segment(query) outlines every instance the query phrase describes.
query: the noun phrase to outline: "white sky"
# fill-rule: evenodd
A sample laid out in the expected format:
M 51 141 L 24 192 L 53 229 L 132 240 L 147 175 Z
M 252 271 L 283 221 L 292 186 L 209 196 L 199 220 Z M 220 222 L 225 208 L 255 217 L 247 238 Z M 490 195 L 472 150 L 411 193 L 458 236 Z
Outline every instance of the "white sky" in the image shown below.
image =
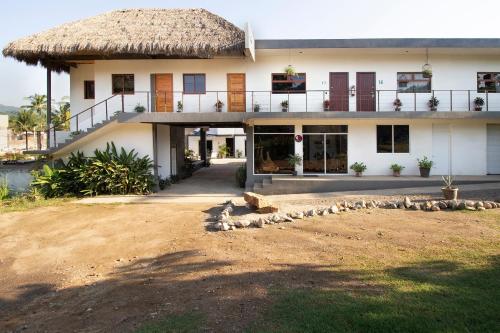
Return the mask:
M 9 41 L 53 27 L 59 24 L 94 15 L 115 9 L 132 8 L 192 8 L 201 7 L 211 11 L 242 27 L 245 22 L 250 22 L 256 39 L 285 38 L 349 38 L 430 37 L 479 37 L 500 38 L 500 29 L 498 25 L 498 16 L 500 12 L 500 0 L 483 0 L 479 1 L 467 0 L 353 0 L 349 1 L 343 0 L 209 0 L 88 0 L 84 1 L 52 0 L 3 0 L 1 4 L 0 19 L 0 45 L 2 49 Z M 0 104 L 19 106 L 24 103 L 23 97 L 36 93 L 45 93 L 45 70 L 0 57 Z M 53 94 L 56 99 L 69 95 L 69 80 L 67 75 L 53 75 Z

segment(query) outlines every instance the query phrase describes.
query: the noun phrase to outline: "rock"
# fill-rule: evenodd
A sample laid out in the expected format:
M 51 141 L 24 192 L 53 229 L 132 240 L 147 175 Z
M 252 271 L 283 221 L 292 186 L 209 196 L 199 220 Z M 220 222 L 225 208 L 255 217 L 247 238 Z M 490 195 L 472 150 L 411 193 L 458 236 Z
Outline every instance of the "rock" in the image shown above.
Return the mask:
M 471 207 L 475 207 L 475 202 L 470 200 L 466 200 L 465 202 L 465 206 Z
M 251 222 L 251 221 L 244 219 L 242 220 L 238 220 L 234 222 L 234 225 L 239 228 L 245 228 L 249 226 L 250 226 Z
M 252 225 L 255 227 L 259 228 L 263 228 L 265 223 L 265 219 L 261 218 L 258 219 L 253 221 Z
M 256 209 L 260 213 L 271 213 L 278 212 L 279 210 L 278 206 L 274 204 L 268 200 L 263 196 L 252 192 L 245 192 L 244 195 L 244 199 L 248 204 Z
M 448 206 L 446 202 L 442 201 L 441 201 L 439 202 L 438 203 L 438 207 L 442 210 L 444 210 L 448 208 Z
M 424 210 L 428 211 L 432 211 L 431 210 L 433 206 L 433 205 L 430 201 L 426 201 L 424 204 Z
M 403 203 L 405 207 L 406 208 L 410 208 L 412 205 L 412 203 L 408 196 L 405 196 Z
M 490 203 L 493 209 L 498 208 L 499 208 L 499 204 L 496 203 L 492 201 L 488 202 Z
M 477 208 L 484 207 L 484 203 L 482 201 L 478 201 L 477 203 L 476 201 L 475 207 Z
M 458 201 L 456 200 L 450 200 L 447 205 L 450 209 L 454 210 L 458 209 Z
M 486 208 L 481 206 L 476 208 L 478 209 L 476 210 L 481 211 L 485 211 L 486 209 Z
M 388 202 L 385 206 L 386 208 L 391 209 L 396 209 L 398 208 L 397 203 L 393 202 Z
M 273 216 L 272 214 L 271 221 L 275 223 L 281 222 L 281 217 L 279 215 L 275 214 Z
M 467 207 L 465 202 L 464 201 L 460 201 L 458 204 L 457 209 L 461 210 L 465 210 L 466 208 Z
M 485 202 L 484 204 L 484 208 L 487 209 L 491 209 L 493 208 L 490 202 Z
M 339 210 L 337 206 L 335 205 L 333 205 L 329 208 L 330 212 L 330 213 L 335 214 L 339 212 Z
M 314 209 L 310 209 L 309 211 L 308 209 L 306 216 L 308 217 L 312 217 L 316 215 L 316 211 Z
M 439 206 L 437 205 L 432 205 L 431 210 L 432 211 L 440 211 L 441 210 Z
M 418 204 L 411 204 L 409 208 L 416 211 L 416 210 L 420 210 L 420 205 Z
M 360 207 L 357 209 L 362 209 L 360 208 L 365 209 L 366 207 L 366 202 L 365 200 L 361 200 L 361 201 L 356 202 L 355 206 Z
M 326 209 L 321 209 L 319 213 L 320 216 L 325 216 L 329 214 L 328 208 L 324 208 Z
M 476 208 L 472 206 L 465 206 L 465 210 L 474 211 L 476 211 Z M 485 207 L 480 207 L 483 208 Z
M 223 231 L 227 231 L 231 228 L 230 227 L 227 223 L 221 223 L 220 226 L 220 230 Z
M 289 217 L 291 216 L 285 215 L 283 217 L 282 215 L 282 220 L 285 222 L 293 222 L 293 218 Z
M 397 205 L 399 209 L 405 209 L 406 207 L 404 204 L 404 202 L 398 202 Z
M 298 212 L 296 216 L 297 219 L 303 219 L 304 217 L 304 216 L 303 212 Z

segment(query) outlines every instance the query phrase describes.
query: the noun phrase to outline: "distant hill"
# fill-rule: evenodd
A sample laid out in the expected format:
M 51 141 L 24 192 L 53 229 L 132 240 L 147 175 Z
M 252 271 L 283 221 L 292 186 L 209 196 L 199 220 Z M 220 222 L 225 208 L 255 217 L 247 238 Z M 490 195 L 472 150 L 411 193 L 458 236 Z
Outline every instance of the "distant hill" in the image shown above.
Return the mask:
M 17 107 L 0 104 L 0 114 L 6 115 L 12 115 L 16 114 L 19 110 L 19 108 Z

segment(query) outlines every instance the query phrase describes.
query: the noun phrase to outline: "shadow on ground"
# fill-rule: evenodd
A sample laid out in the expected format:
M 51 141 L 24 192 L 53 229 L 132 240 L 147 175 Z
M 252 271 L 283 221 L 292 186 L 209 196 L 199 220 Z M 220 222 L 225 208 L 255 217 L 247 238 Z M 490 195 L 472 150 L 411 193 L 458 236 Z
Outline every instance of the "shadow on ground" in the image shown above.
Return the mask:
M 346 332 L 445 331 L 494 331 L 499 329 L 500 297 L 500 256 L 491 256 L 487 265 L 472 268 L 446 261 L 422 262 L 407 266 L 381 270 L 344 270 L 337 266 L 283 265 L 275 270 L 232 274 L 230 270 L 231 262 L 207 260 L 203 253 L 196 251 L 183 251 L 148 259 L 143 259 L 118 267 L 111 278 L 89 285 L 58 290 L 50 285 L 27 285 L 22 287 L 22 292 L 16 299 L 0 299 L 0 331 L 19 330 L 26 332 L 69 332 L 74 331 L 97 332 L 134 332 L 146 322 L 152 322 L 153 327 L 145 328 L 140 332 L 154 332 L 155 327 L 160 332 L 204 331 L 215 332 L 239 331 L 260 332 L 313 332 L 336 331 Z

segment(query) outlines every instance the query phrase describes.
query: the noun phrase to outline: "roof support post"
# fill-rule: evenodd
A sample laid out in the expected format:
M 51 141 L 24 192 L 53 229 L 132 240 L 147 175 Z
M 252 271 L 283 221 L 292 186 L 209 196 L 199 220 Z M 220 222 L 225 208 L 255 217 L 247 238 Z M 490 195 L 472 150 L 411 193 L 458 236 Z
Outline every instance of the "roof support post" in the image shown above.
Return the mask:
M 208 166 L 207 148 L 206 131 L 208 131 L 204 128 L 200 128 L 200 149 L 199 153 L 200 157 L 204 164 L 204 166 Z
M 159 182 L 158 161 L 158 140 L 157 127 L 157 123 L 153 123 L 152 126 L 152 132 L 153 154 L 153 169 L 154 183 L 154 187 L 153 191 L 158 193 L 159 189 Z
M 51 71 L 50 67 L 47 67 L 47 77 L 46 81 L 47 89 L 46 95 L 47 95 L 47 103 L 46 107 L 47 111 L 47 139 L 46 137 L 47 143 L 47 149 L 51 148 L 50 147 L 50 129 L 52 120 L 52 116 L 51 112 L 52 108 L 51 103 L 52 99 L 51 82 Z

